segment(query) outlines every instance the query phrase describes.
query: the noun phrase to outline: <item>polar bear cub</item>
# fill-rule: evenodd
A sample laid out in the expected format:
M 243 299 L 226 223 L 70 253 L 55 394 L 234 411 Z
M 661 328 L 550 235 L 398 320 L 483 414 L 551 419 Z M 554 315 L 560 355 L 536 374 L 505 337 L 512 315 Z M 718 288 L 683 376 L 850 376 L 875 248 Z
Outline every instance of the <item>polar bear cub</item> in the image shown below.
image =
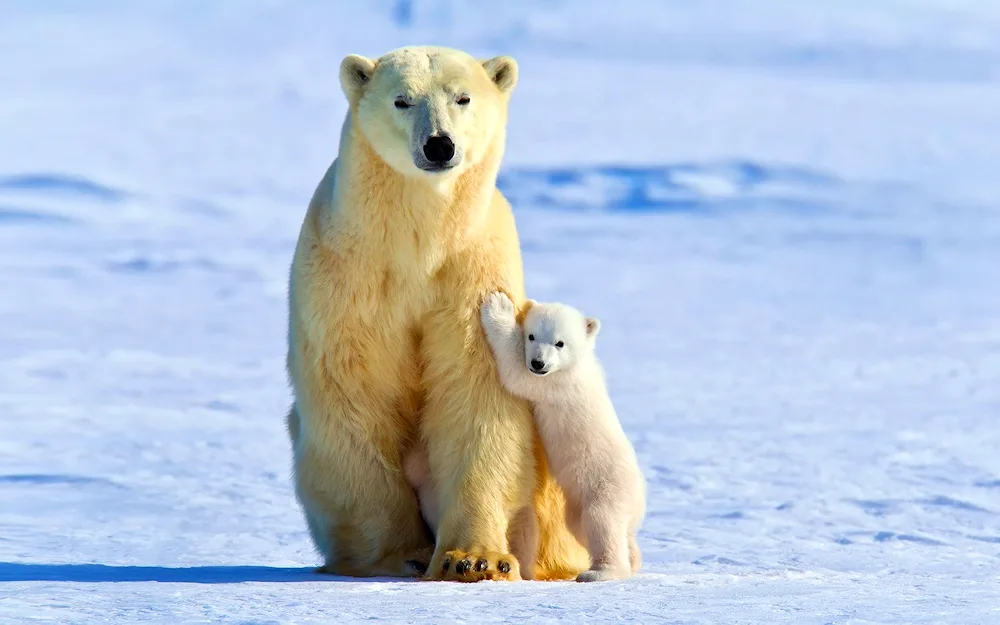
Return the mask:
M 513 302 L 504 293 L 492 293 L 481 306 L 481 321 L 497 362 L 501 383 L 512 393 L 532 402 L 537 426 L 552 473 L 567 497 L 567 522 L 579 541 L 589 548 L 592 568 L 579 574 L 577 581 L 586 582 L 628 578 L 641 567 L 641 554 L 635 537 L 646 511 L 646 485 L 634 451 L 621 426 L 607 391 L 603 371 L 593 350 L 601 322 L 563 304 L 529 302 L 530 306 L 520 327 Z

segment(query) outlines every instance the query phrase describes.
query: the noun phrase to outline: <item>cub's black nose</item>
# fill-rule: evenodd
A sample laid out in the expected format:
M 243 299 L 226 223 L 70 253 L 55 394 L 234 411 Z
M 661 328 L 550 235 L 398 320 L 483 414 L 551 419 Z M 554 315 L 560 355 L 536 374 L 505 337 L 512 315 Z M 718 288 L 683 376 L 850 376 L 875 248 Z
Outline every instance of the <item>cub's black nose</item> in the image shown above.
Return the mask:
M 530 364 L 532 369 L 535 371 L 540 371 L 544 369 L 545 363 L 539 360 L 531 360 Z
M 430 162 L 437 163 L 446 163 L 454 157 L 455 153 L 455 147 L 453 142 L 449 136 L 433 136 L 428 139 L 423 148 L 424 155 Z

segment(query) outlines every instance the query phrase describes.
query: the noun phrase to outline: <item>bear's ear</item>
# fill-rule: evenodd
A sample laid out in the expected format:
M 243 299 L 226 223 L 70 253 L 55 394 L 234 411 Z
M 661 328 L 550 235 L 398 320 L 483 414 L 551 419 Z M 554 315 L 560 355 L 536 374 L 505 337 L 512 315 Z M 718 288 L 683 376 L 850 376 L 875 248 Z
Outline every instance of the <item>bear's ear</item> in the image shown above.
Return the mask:
M 517 62 L 511 56 L 499 56 L 481 62 L 490 80 L 504 93 L 510 93 L 517 83 L 519 74 Z
M 600 329 L 601 324 L 598 318 L 589 317 L 585 319 L 585 327 L 587 338 L 594 339 L 597 335 Z
M 354 102 L 360 97 L 361 91 L 370 79 L 375 67 L 375 62 L 363 56 L 351 54 L 345 57 L 340 65 L 340 80 L 342 88 L 349 101 Z

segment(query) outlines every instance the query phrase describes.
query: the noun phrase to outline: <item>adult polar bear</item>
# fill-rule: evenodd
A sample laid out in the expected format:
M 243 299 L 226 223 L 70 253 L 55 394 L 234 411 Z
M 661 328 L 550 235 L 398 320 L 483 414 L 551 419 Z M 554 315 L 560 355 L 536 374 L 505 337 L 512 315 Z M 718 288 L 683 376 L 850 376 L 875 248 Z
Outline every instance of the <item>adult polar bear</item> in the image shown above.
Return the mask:
M 477 312 L 487 293 L 502 289 L 519 305 L 525 301 L 519 244 L 511 208 L 494 184 L 504 148 L 507 106 L 519 72 L 513 58 L 499 57 L 480 62 L 460 51 L 432 46 L 396 49 L 374 61 L 353 54 L 342 61 L 339 78 L 349 104 L 337 156 L 316 189 L 304 220 L 291 269 L 288 368 L 295 400 L 286 419 L 293 449 L 296 492 L 326 572 L 358 576 L 418 576 L 427 566 L 427 578 L 463 581 L 522 578 L 569 579 L 588 567 L 588 554 L 565 527 L 565 499 L 549 474 L 527 403 L 503 390 Z M 434 547 L 401 466 L 405 451 L 414 443 L 426 445 L 432 480 L 440 502 L 440 522 Z

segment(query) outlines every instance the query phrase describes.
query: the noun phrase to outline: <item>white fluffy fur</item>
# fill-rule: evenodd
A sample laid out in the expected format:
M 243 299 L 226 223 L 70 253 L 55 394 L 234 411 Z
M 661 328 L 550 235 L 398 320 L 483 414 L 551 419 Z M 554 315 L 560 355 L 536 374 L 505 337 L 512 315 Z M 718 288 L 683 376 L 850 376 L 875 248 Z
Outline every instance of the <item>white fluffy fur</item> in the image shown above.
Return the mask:
M 481 320 L 497 361 L 501 382 L 509 391 L 532 402 L 537 425 L 552 472 L 568 498 L 567 515 L 570 528 L 591 553 L 591 568 L 578 576 L 577 581 L 599 581 L 628 578 L 641 567 L 641 554 L 635 536 L 645 514 L 646 486 L 634 450 L 623 431 L 607 391 L 603 372 L 593 348 L 601 323 L 564 304 L 530 303 L 521 328 L 518 323 L 514 303 L 503 293 L 494 293 L 487 298 L 481 309 Z

